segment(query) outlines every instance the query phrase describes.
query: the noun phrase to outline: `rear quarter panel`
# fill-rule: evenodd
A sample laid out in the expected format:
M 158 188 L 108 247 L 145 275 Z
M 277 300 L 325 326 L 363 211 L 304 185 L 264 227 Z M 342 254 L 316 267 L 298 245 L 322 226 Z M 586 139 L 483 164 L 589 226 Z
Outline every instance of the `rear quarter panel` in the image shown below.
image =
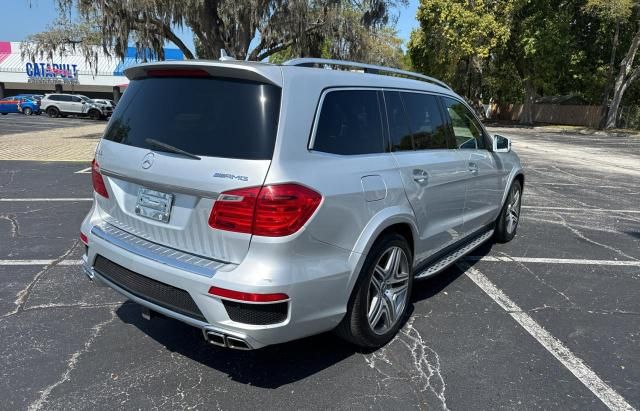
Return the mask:
M 351 271 L 348 290 L 352 287 L 366 254 L 377 236 L 387 227 L 398 222 L 406 222 L 415 227 L 412 209 L 408 203 L 399 171 L 393 157 L 388 153 L 343 156 L 310 150 L 309 143 L 318 105 L 323 91 L 330 86 L 363 87 L 358 82 L 337 84 L 318 70 L 299 69 L 292 70 L 284 76 L 280 135 L 277 142 L 273 160 L 265 184 L 297 182 L 307 186 L 322 194 L 323 202 L 304 229 L 314 239 L 340 248 L 349 252 L 348 265 Z M 375 201 L 366 201 L 362 178 L 372 176 L 381 178 L 385 186 L 384 195 L 374 194 Z

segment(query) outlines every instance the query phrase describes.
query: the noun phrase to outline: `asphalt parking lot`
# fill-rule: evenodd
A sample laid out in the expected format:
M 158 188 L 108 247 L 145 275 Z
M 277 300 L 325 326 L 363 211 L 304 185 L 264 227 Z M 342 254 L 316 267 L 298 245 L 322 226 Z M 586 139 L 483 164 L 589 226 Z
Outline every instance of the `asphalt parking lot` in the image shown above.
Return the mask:
M 138 306 L 86 280 L 78 264 L 82 251 L 77 228 L 91 204 L 91 176 L 85 172 L 90 159 L 82 162 L 0 161 L 0 388 L 0 409 L 17 409 L 328 409 L 631 409 L 640 407 L 640 156 L 640 138 L 585 135 L 536 129 L 494 128 L 496 132 L 513 137 L 515 149 L 522 157 L 527 175 L 521 221 L 517 236 L 511 243 L 485 245 L 466 260 L 434 278 L 415 284 L 412 316 L 396 340 L 374 353 L 359 352 L 329 333 L 255 351 L 232 351 L 206 345 L 199 330 L 169 319 L 142 320 Z
M 60 118 L 49 118 L 44 112 L 40 115 L 34 115 L 28 116 L 21 114 L 9 114 L 0 116 L 0 135 L 14 134 L 28 132 L 56 129 L 81 126 L 98 122 L 87 118 L 72 117 Z

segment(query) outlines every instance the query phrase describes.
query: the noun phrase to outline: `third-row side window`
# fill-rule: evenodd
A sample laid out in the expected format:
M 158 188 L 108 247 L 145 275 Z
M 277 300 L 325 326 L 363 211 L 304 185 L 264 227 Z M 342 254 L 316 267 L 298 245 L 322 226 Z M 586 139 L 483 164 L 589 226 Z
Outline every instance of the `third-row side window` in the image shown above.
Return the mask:
M 323 101 L 315 136 L 313 148 L 319 151 L 330 153 L 347 155 L 380 153 L 384 151 L 384 139 L 380 104 L 379 99 L 379 92 L 374 90 L 336 90 L 326 94 Z

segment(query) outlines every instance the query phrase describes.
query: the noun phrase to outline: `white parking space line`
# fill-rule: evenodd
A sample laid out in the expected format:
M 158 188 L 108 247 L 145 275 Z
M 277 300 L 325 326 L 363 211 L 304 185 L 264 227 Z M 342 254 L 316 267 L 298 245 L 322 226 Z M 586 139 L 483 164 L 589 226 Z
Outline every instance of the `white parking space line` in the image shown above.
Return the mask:
M 624 260 L 601 260 L 579 259 L 540 258 L 534 257 L 521 257 L 499 256 L 467 256 L 464 260 L 471 261 L 496 262 L 508 262 L 531 263 L 558 264 L 581 265 L 612 266 L 617 266 L 640 267 L 640 261 Z
M 27 266 L 48 265 L 52 264 L 55 260 L 51 259 L 47 260 L 37 260 L 0 260 L 0 266 Z M 56 265 L 63 266 L 73 266 L 82 264 L 82 260 L 62 260 Z
M 640 214 L 640 210 L 636 209 L 636 210 L 607 209 L 597 208 L 582 208 L 560 207 L 536 206 L 526 206 L 524 205 L 520 207 L 523 209 L 541 210 L 558 211 L 569 211 L 573 212 L 578 211 L 590 212 L 603 213 L 625 213 Z
M 529 185 L 540 185 L 563 186 L 580 186 L 586 189 L 602 188 L 621 189 L 629 189 L 628 187 L 624 187 L 611 185 L 589 185 L 574 183 L 566 183 L 544 182 L 529 182 Z
M 87 168 L 82 169 L 75 172 L 74 173 L 74 174 L 83 173 L 90 174 L 91 172 L 91 167 L 87 167 Z
M 550 353 L 560 362 L 611 410 L 635 410 L 632 406 L 618 393 L 601 379 L 586 363 L 571 352 L 569 348 L 547 331 L 530 316 L 526 313 L 482 273 L 465 262 L 459 262 L 458 267 L 464 271 L 465 275 L 469 278 L 503 309 Z
M 0 198 L 0 202 L 74 202 L 89 201 L 93 201 L 93 198 Z

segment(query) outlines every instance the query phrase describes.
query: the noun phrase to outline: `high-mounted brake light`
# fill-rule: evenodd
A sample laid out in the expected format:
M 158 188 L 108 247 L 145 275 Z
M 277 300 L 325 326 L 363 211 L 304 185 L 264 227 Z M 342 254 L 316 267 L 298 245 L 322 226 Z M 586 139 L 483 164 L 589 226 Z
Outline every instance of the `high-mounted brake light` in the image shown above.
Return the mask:
M 99 165 L 95 159 L 92 162 L 92 168 L 91 166 L 92 174 L 92 180 L 94 191 L 105 198 L 109 198 L 109 197 L 104 181 L 103 177 L 100 173 L 100 169 Z
M 215 202 L 209 218 L 209 224 L 212 228 L 234 232 L 247 233 L 260 236 L 277 237 L 290 235 L 298 231 L 311 217 L 321 202 L 322 196 L 313 190 L 297 184 L 278 184 L 259 187 L 251 187 L 223 192 Z
M 267 294 L 251 293 L 236 291 L 212 286 L 209 290 L 209 294 L 220 297 L 241 301 L 262 303 L 271 302 L 277 302 L 287 300 L 289 299 L 288 295 L 283 293 L 271 293 Z
M 146 74 L 149 77 L 210 77 L 209 73 L 204 70 L 196 69 L 153 69 L 147 71 Z

